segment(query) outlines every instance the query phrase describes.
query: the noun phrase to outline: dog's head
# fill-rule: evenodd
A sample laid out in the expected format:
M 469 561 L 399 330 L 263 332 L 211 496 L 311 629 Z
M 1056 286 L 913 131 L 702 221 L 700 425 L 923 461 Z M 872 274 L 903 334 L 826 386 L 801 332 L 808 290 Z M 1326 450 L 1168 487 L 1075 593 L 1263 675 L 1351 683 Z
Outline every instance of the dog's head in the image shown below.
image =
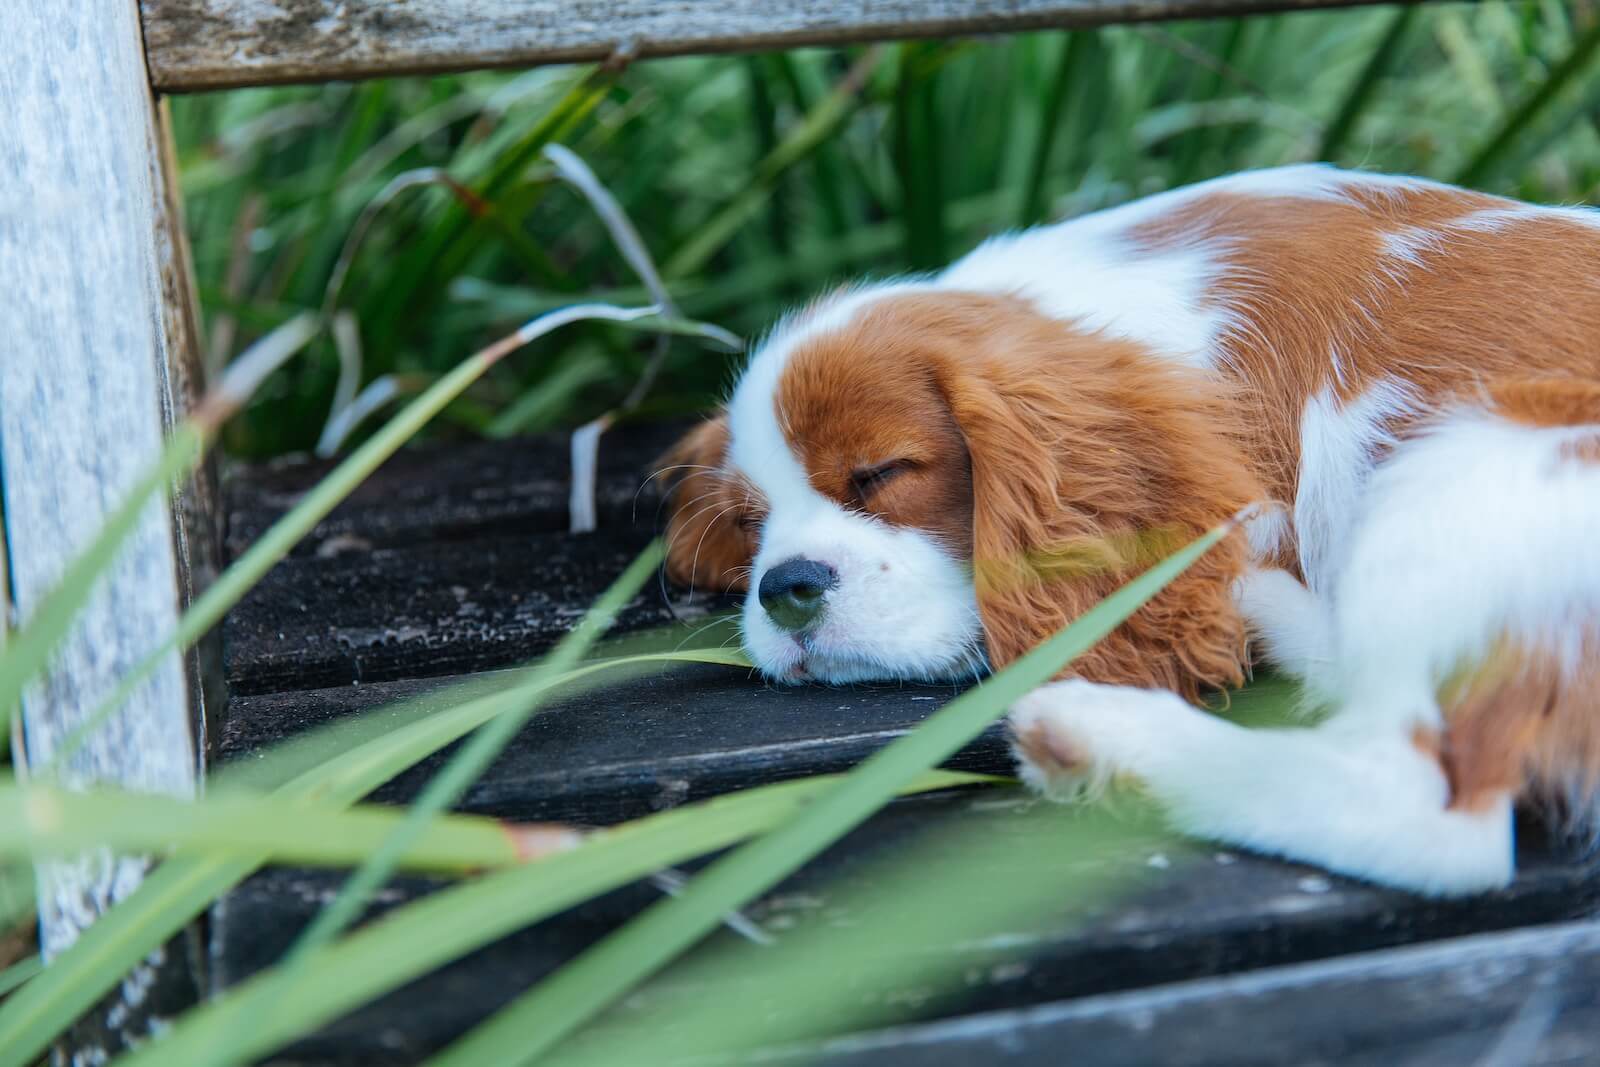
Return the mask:
M 724 412 L 689 434 L 669 461 L 680 473 L 670 498 L 668 574 L 683 585 L 747 592 L 742 621 L 745 647 L 762 672 L 779 681 L 961 678 L 1010 661 L 1076 617 L 1132 574 L 1254 499 L 1258 492 L 1214 394 L 1188 371 L 1127 342 L 1044 316 L 1019 298 L 900 285 L 838 294 L 788 319 L 757 350 Z M 1233 544 L 1214 552 L 1078 666 L 1093 676 L 1186 689 L 1237 681 L 1243 635 L 1227 602 L 1227 583 L 1243 563 L 1242 546 Z

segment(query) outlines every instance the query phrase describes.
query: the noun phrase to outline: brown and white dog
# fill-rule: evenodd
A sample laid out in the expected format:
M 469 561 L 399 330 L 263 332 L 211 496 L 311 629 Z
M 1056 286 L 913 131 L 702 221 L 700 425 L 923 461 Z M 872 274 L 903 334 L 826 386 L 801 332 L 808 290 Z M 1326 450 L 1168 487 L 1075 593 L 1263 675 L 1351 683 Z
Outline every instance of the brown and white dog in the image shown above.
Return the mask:
M 1512 803 L 1547 798 L 1578 828 L 1593 827 L 1600 770 L 1600 213 L 1527 205 L 1419 180 L 1299 166 L 1241 174 L 988 242 L 940 274 L 841 290 L 784 319 L 755 351 L 724 412 L 684 440 L 669 526 L 671 577 L 696 586 L 749 591 L 742 617 L 744 646 L 764 674 L 780 682 L 958 678 L 1003 665 L 1067 623 L 1158 555 L 1258 501 L 1282 501 L 1219 546 L 1070 670 L 1012 709 L 1016 752 L 1030 784 L 1061 798 L 1117 775 L 1138 780 L 1183 830 L 1425 892 L 1463 893 L 1503 884 L 1513 875 Z M 1192 706 L 1201 692 L 1242 682 L 1252 641 L 1263 658 L 1300 677 L 1331 714 L 1316 727 L 1249 732 Z

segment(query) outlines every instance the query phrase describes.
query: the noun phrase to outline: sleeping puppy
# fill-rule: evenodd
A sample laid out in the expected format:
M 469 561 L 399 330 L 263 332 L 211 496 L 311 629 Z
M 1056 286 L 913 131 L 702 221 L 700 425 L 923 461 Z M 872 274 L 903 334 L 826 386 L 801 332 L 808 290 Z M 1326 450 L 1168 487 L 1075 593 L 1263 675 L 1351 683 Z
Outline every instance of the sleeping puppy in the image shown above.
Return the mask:
M 777 682 L 968 678 L 1016 659 L 1164 553 L 1256 502 L 1273 501 L 1057 680 L 1017 704 L 1010 719 L 1023 778 L 1052 797 L 1072 798 L 1113 777 L 1136 780 L 1183 830 L 1426 893 L 1465 893 L 1505 884 L 1513 874 L 1512 806 L 1539 798 L 1581 832 L 1594 826 L 1600 766 L 1600 212 L 1536 207 L 1414 179 L 1296 166 L 1228 177 L 986 243 L 940 274 L 839 290 L 782 320 L 755 352 L 724 411 L 681 442 L 668 531 L 670 577 L 698 587 L 745 591 L 743 642 L 758 668 Z M 1241 683 L 1253 648 L 1332 710 L 1319 726 L 1247 732 L 1194 706 L 1202 692 Z

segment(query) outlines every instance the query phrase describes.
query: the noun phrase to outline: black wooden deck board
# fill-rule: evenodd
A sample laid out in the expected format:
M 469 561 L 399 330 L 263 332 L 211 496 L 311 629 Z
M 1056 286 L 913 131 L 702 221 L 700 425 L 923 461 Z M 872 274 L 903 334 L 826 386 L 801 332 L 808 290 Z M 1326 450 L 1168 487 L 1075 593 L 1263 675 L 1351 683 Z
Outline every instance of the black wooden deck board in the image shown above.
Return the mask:
M 566 438 L 557 437 L 415 449 L 394 456 L 312 532 L 228 615 L 223 628 L 224 665 L 232 693 L 248 694 L 495 669 L 523 662 L 550 648 L 659 529 L 657 484 L 644 484 L 652 464 L 677 431 L 646 426 L 604 437 L 597 486 L 598 530 L 584 535 L 568 535 Z M 331 464 L 304 459 L 239 470 L 228 484 L 229 552 L 237 555 L 323 475 Z M 707 603 L 651 586 L 622 612 L 615 630 L 626 632 L 702 616 Z
M 553 434 L 529 438 L 415 446 L 402 451 L 379 468 L 293 550 L 295 556 L 331 556 L 414 543 L 567 530 L 568 524 L 569 463 L 566 436 Z M 654 479 L 645 484 L 655 462 L 682 430 L 682 426 L 637 425 L 614 431 L 601 439 L 596 490 L 597 516 L 602 526 L 638 519 L 652 528 L 659 499 Z M 270 463 L 237 467 L 226 482 L 227 548 L 231 556 L 240 553 L 334 466 L 336 462 L 293 457 Z
M 999 880 L 1107 862 L 1140 868 L 1139 892 L 1109 899 L 1080 926 L 1051 930 L 1002 929 L 1000 939 L 1016 945 L 1015 969 L 964 994 L 962 1011 L 982 1011 L 1169 982 L 1589 914 L 1600 891 L 1586 868 L 1561 863 L 1535 848 L 1525 851 L 1518 883 L 1504 892 L 1460 901 L 1431 901 L 1323 875 L 1310 868 L 1175 842 L 1162 846 L 1161 866 L 1148 846 L 1110 857 L 1039 856 L 1036 850 L 1019 850 L 1017 871 L 994 871 Z M 681 802 L 796 775 L 845 768 L 912 727 L 952 693 L 940 687 L 770 688 L 741 669 L 696 665 L 634 678 L 557 704 L 530 724 L 462 806 L 505 816 L 603 823 L 634 817 Z M 608 896 L 498 944 L 347 1019 L 296 1051 L 301 1062 L 329 1063 L 408 1062 L 442 1043 L 636 913 L 657 891 L 640 885 Z M 337 876 L 319 872 L 277 870 L 261 873 L 227 897 L 213 916 L 213 979 L 225 987 L 275 959 L 337 884 Z M 799 918 L 831 909 L 829 886 L 870 864 L 891 842 L 934 824 L 938 814 L 984 804 L 998 833 L 1006 830 L 1006 794 L 972 793 L 900 802 L 749 911 L 757 921 L 794 921 L 783 900 L 820 901 Z M 230 755 L 255 751 L 279 736 L 451 682 L 439 679 L 240 698 L 221 744 Z M 994 729 L 963 753 L 955 765 L 1002 772 L 1009 766 L 1000 732 Z M 438 758 L 381 790 L 378 798 L 403 803 L 419 788 Z M 381 908 L 411 899 L 435 883 L 409 878 L 391 887 Z M 960 953 L 958 945 L 932 947 L 933 952 Z
M 584 611 L 650 540 L 647 532 L 613 528 L 580 537 L 551 533 L 422 544 L 318 558 L 287 560 L 274 569 L 226 619 L 223 656 L 233 694 L 248 694 L 494 669 L 525 662 L 547 650 L 581 618 Z M 652 584 L 621 611 L 614 631 L 624 633 L 703 616 L 708 601 L 669 600 Z
M 772 688 L 740 668 L 682 663 L 560 701 L 533 719 L 464 799 L 464 810 L 526 820 L 558 820 L 604 825 L 733 790 L 810 774 L 844 771 L 916 725 L 954 692 L 950 687 L 920 686 Z M 259 750 L 337 717 L 425 693 L 459 681 L 447 678 L 236 698 L 223 731 L 219 748 L 224 759 Z M 960 769 L 1009 774 L 1012 766 L 998 725 L 952 763 Z M 414 795 L 450 754 L 447 749 L 381 788 L 374 799 L 401 802 Z
M 1458 901 L 1425 900 L 1324 875 L 1307 867 L 1261 860 L 1194 844 L 1171 842 L 1085 856 L 1021 851 L 1014 870 L 994 869 L 994 879 L 1052 877 L 1065 884 L 1111 865 L 1125 869 L 1138 884 L 1094 903 L 1067 923 L 1046 915 L 1004 922 L 986 931 L 986 941 L 1009 946 L 999 957 L 989 954 L 956 1000 L 920 1009 L 931 1014 L 979 1013 L 1272 967 L 1458 935 L 1564 920 L 1590 913 L 1595 905 L 1594 883 L 1581 870 L 1529 853 L 1517 884 L 1502 892 Z M 296 1049 L 295 1062 L 327 1064 L 414 1063 L 621 924 L 659 896 L 653 887 L 637 885 L 586 903 L 561 916 L 505 939 L 346 1018 Z M 747 915 L 780 937 L 802 937 L 814 924 L 864 925 L 837 887 L 858 891 L 877 877 L 876 860 L 945 817 L 982 806 L 995 834 L 1005 834 L 1006 811 L 993 791 L 967 791 L 897 802 L 816 862 L 747 909 Z M 213 917 L 214 979 L 230 985 L 277 957 L 340 883 L 337 874 L 274 869 L 251 878 L 224 900 Z M 728 992 L 717 985 L 667 976 L 651 993 L 650 1002 L 696 1002 Z M 964 962 L 973 954 L 970 940 L 916 946 L 920 960 Z M 1353 1040 L 1407 1039 L 1406 1027 L 1351 1019 Z M 386 910 L 431 889 L 434 883 L 406 878 L 390 888 L 376 910 Z M 1249 1063 L 1256 1039 L 1212 1032 L 1205 1048 L 1231 1049 Z M 911 1007 L 888 1008 L 908 989 L 898 986 L 861 993 L 900 1019 L 917 1017 Z M 781 1023 L 785 1004 L 760 1000 L 760 1011 Z M 1280 1046 L 1295 1039 L 1292 1027 L 1276 1037 Z M 892 1056 L 851 1062 L 903 1062 Z M 1166 1062 L 1131 1057 L 1106 1062 Z M 1336 1032 L 1332 1019 L 1310 1022 Z M 1259 1062 L 1303 1062 L 1294 1057 Z
M 1600 923 L 1590 920 L 1276 968 L 1263 972 L 969 1017 L 858 1035 L 825 1044 L 748 1058 L 749 1063 L 860 1067 L 891 1062 L 902 1067 L 962 1067 L 977 1063 L 1048 1067 L 1069 1061 L 1104 1067 L 1277 1067 L 1286 1063 L 1304 1067 L 1562 1067 L 1596 1063 L 1595 1040 L 1600 1031 Z

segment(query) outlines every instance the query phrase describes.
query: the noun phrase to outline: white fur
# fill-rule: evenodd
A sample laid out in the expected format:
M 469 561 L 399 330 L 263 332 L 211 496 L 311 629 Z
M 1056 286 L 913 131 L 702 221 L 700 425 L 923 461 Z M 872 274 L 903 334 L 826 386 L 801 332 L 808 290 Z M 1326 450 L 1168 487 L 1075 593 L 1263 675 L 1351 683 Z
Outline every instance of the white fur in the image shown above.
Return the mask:
M 1012 709 L 1012 723 L 1018 734 L 1043 728 L 1089 760 L 1088 765 L 1063 768 L 1024 762 L 1024 777 L 1047 794 L 1071 799 L 1081 794 L 1085 782 L 1125 775 L 1135 778 L 1167 811 L 1172 822 L 1183 832 L 1317 864 L 1335 871 L 1437 894 L 1468 893 L 1504 884 L 1513 872 L 1510 801 L 1481 814 L 1447 810 L 1449 788 L 1437 763 L 1420 752 L 1405 733 L 1346 729 L 1337 719 L 1307 730 L 1249 730 L 1190 706 L 1170 692 L 1067 681 L 1036 690 Z
M 1479 210 L 1452 221 L 1448 224 L 1450 228 L 1469 232 L 1498 233 L 1515 226 L 1543 222 L 1569 222 L 1592 227 L 1600 227 L 1600 210 L 1586 207 L 1565 208 L 1507 202 L 1506 206 Z
M 1437 230 L 1412 226 L 1382 235 L 1381 250 L 1385 256 L 1396 259 L 1413 268 L 1423 268 L 1427 256 L 1441 254 L 1448 245 L 1448 237 Z
M 1343 539 L 1379 449 L 1392 447 L 1396 440 L 1388 427 L 1391 419 L 1416 409 L 1406 389 L 1398 383 L 1385 381 L 1374 385 L 1355 401 L 1341 406 L 1328 388 L 1308 400 L 1300 421 L 1301 469 L 1294 507 L 1294 520 L 1302 569 L 1312 590 L 1320 593 L 1326 589 L 1328 561 Z
M 1420 701 L 1455 666 L 1484 652 L 1502 634 L 1543 646 L 1578 635 L 1600 618 L 1600 466 L 1562 458 L 1563 446 L 1594 435 L 1600 427 L 1532 428 L 1465 408 L 1407 442 L 1373 474 L 1340 563 L 1331 605 L 1340 688 L 1349 701 L 1370 707 L 1412 694 Z
M 1351 498 L 1348 476 L 1337 494 L 1354 518 L 1324 549 L 1326 597 L 1317 597 L 1282 571 L 1252 572 L 1238 586 L 1239 605 L 1276 662 L 1311 681 L 1335 709 L 1323 725 L 1303 730 L 1248 731 L 1188 706 L 1171 693 L 1070 682 L 1047 686 L 1016 705 L 1012 718 L 1018 734 L 1043 728 L 1055 737 L 1054 750 L 1082 754 L 1086 766 L 1025 766 L 1024 777 L 1054 795 L 1074 796 L 1089 782 L 1121 774 L 1134 777 L 1167 807 L 1176 825 L 1192 833 L 1316 863 L 1341 872 L 1430 893 L 1468 893 L 1503 884 L 1512 876 L 1511 797 L 1478 812 L 1452 810 L 1440 766 L 1412 743 L 1415 730 L 1442 726 L 1434 692 L 1449 672 L 1505 635 L 1580 654 L 1576 641 L 1600 616 L 1600 466 L 1563 456 L 1562 447 L 1595 434 L 1600 427 L 1529 428 L 1473 409 L 1460 409 L 1399 446 Z M 1354 412 L 1350 424 L 1371 427 L 1370 412 Z M 1306 466 L 1328 468 L 1328 456 L 1309 455 Z M 1330 434 L 1336 454 L 1354 435 Z

